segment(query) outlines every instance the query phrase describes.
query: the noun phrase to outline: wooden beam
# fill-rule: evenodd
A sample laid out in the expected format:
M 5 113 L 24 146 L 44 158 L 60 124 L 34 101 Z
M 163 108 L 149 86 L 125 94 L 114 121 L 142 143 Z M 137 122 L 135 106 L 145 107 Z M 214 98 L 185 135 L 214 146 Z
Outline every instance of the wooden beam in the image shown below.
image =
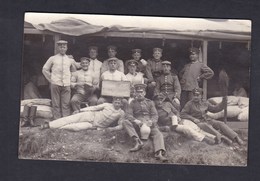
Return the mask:
M 208 41 L 204 40 L 203 42 L 202 53 L 203 51 L 202 58 L 203 63 L 207 65 L 207 55 L 208 51 L 207 53 L 208 49 Z M 206 100 L 207 100 L 207 80 L 203 80 L 203 99 Z

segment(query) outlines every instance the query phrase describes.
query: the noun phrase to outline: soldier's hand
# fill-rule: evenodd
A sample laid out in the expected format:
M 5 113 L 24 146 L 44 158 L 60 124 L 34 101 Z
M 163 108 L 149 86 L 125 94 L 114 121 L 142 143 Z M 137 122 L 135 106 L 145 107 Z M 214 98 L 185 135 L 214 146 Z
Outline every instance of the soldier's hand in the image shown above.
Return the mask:
M 136 119 L 135 121 L 134 119 L 134 123 L 138 125 L 140 128 L 142 126 L 142 122 L 141 121 Z
M 200 120 L 198 119 L 194 119 L 193 122 L 197 124 L 198 123 L 200 123 Z
M 180 102 L 178 98 L 175 98 L 173 99 L 176 104 L 180 105 Z
M 153 122 L 150 120 L 147 121 L 147 126 L 150 127 L 152 126 Z
M 144 67 L 145 66 L 147 65 L 147 61 L 143 59 L 141 59 L 140 61 Z
M 156 86 L 156 82 L 152 81 L 154 82 L 151 82 L 152 87 L 153 86 Z

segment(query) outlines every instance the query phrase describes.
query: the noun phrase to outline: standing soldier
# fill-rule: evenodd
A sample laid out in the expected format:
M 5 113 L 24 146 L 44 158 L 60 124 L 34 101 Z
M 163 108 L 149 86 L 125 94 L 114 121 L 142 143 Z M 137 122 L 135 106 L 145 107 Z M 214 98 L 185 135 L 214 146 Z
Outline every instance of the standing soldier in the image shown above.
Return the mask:
M 164 93 L 177 110 L 181 109 L 180 108 L 180 102 L 181 88 L 178 77 L 171 72 L 171 62 L 167 61 L 163 61 L 162 63 L 163 69 L 163 74 L 158 78 L 156 83 L 155 94 L 162 93 Z
M 107 47 L 108 55 L 109 59 L 113 58 L 116 59 L 117 63 L 117 67 L 116 69 L 121 72 L 124 73 L 124 65 L 123 61 L 117 58 L 116 56 L 117 52 L 117 48 L 114 46 L 111 45 Z M 108 59 L 104 61 L 101 67 L 101 76 L 105 71 L 109 70 Z
M 142 140 L 143 139 L 148 139 L 150 136 L 153 140 L 154 149 L 155 153 L 155 157 L 163 162 L 167 161 L 167 160 L 163 155 L 165 154 L 165 150 L 164 139 L 162 134 L 159 130 L 157 126 L 158 116 L 156 109 L 152 101 L 144 97 L 145 95 L 145 91 L 146 85 L 144 84 L 136 84 L 135 87 L 135 98 L 130 104 L 127 110 L 126 115 L 126 119 L 123 123 L 123 126 L 128 134 L 133 140 L 135 142 L 135 146 L 131 149 L 129 150 L 132 152 L 140 150 L 142 148 L 143 144 L 136 131 L 140 132 Z
M 58 47 L 58 51 L 59 53 L 49 58 L 43 67 L 42 72 L 50 84 L 51 94 L 52 103 L 54 119 L 56 119 L 70 115 L 70 104 L 69 106 L 71 95 L 71 87 L 70 89 L 71 81 L 71 72 L 77 71 L 76 70 L 75 60 L 70 58 L 66 55 L 66 52 L 68 48 L 67 43 L 67 41 L 61 40 L 60 39 L 57 43 Z
M 190 100 L 192 99 L 192 90 L 195 88 L 199 87 L 199 82 L 200 82 L 205 79 L 206 80 L 207 80 L 213 77 L 214 73 L 213 70 L 203 63 L 199 61 L 199 49 L 197 48 L 190 48 L 190 58 L 191 62 L 185 65 L 183 69 L 180 72 L 180 82 L 182 91 L 181 96 L 181 107 L 183 108 L 186 103 Z
M 101 73 L 101 70 L 102 62 L 101 62 L 97 59 L 98 53 L 98 47 L 94 46 L 91 46 L 88 48 L 89 52 L 90 62 L 89 66 L 89 70 L 92 71 L 95 79 L 96 80 L 98 81 L 98 87 L 99 85 Z
M 157 79 L 159 78 L 162 72 L 162 61 L 161 59 L 162 55 L 162 51 L 164 51 L 160 48 L 153 48 L 153 58 L 148 60 L 147 63 L 146 69 L 148 81 L 147 97 L 150 98 L 152 98 L 154 93 L 155 88 Z

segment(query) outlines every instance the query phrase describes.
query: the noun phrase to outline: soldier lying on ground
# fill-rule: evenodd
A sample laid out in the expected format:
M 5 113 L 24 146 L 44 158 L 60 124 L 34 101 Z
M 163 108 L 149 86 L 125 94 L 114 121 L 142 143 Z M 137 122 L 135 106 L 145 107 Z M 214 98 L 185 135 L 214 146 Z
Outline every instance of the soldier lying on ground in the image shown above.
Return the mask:
M 74 114 L 70 116 L 61 118 L 50 122 L 46 122 L 40 127 L 43 129 L 49 128 L 52 129 L 64 129 L 76 131 L 99 128 L 107 128 L 109 131 L 120 130 L 122 129 L 122 122 L 124 118 L 124 112 L 121 108 L 122 100 L 122 98 L 114 97 L 113 100 L 112 104 L 110 103 L 105 103 L 100 105 L 84 108 L 79 111 L 74 112 Z M 114 127 L 108 127 L 115 122 L 118 121 L 118 125 Z
M 161 131 L 165 131 L 167 132 L 173 130 L 179 133 L 183 133 L 186 136 L 200 142 L 203 141 L 211 145 L 215 144 L 215 136 L 211 134 L 207 133 L 202 130 L 194 123 L 188 120 L 181 120 L 179 116 L 179 112 L 171 103 L 166 101 L 166 96 L 162 93 L 161 93 L 154 96 L 154 100 L 155 104 L 158 114 L 158 124 L 159 128 Z
M 223 122 L 216 120 L 210 118 L 206 113 L 207 111 L 214 112 L 212 113 L 218 112 L 224 109 L 224 102 L 227 97 L 223 97 L 223 101 L 219 104 L 215 105 L 210 104 L 209 102 L 205 101 L 202 100 L 202 89 L 200 88 L 196 88 L 192 90 L 193 96 L 193 97 L 191 101 L 187 102 L 181 112 L 181 118 L 190 120 L 197 124 L 199 127 L 205 131 L 215 135 L 217 139 L 218 142 L 224 141 L 228 143 L 228 144 L 232 144 L 232 141 L 234 141 L 241 145 L 243 144 L 243 142 L 239 137 L 237 133 L 233 131 L 230 127 Z

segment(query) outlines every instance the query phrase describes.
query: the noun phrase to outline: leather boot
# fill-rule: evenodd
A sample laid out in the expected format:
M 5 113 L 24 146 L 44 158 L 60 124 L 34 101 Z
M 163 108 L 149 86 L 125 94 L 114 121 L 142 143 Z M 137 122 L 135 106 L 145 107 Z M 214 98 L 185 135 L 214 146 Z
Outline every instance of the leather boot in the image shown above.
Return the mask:
M 232 145 L 233 141 L 232 143 L 232 140 L 231 140 L 225 136 L 222 135 L 221 138 L 222 141 L 228 145 Z
M 155 158 L 163 162 L 167 162 L 169 160 L 164 156 L 162 154 L 162 150 L 159 151 L 155 154 Z
M 233 139 L 240 145 L 244 145 L 244 143 L 242 139 L 240 138 L 238 137 L 240 136 L 237 136 Z
M 21 127 L 27 126 L 29 123 L 29 119 L 30 107 L 27 105 L 25 105 L 24 108 L 22 115 Z
M 30 112 L 29 115 L 29 122 L 31 126 L 35 126 L 34 121 L 34 120 L 36 116 L 37 106 L 31 106 Z
M 143 147 L 143 143 L 142 142 L 139 138 L 135 137 L 134 138 L 135 142 L 135 146 L 129 150 L 131 151 L 129 152 L 134 152 L 139 150 Z
M 220 144 L 222 140 L 221 139 L 221 134 L 217 134 L 219 135 L 216 135 L 215 139 L 215 143 L 218 144 Z
M 202 141 L 205 142 L 210 145 L 214 145 L 215 144 L 215 140 L 207 136 L 205 136 Z

